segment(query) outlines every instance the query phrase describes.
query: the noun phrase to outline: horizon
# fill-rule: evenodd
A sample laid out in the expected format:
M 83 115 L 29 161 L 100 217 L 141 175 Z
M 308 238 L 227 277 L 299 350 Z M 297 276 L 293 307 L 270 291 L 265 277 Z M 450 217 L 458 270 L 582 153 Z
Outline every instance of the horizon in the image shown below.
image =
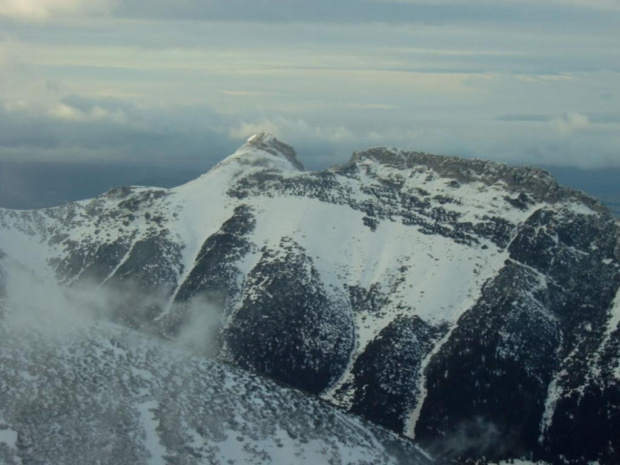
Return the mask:
M 74 162 L 65 160 L 61 161 L 0 161 L 0 207 L 20 210 L 53 207 L 98 196 L 116 187 L 129 185 L 168 188 L 173 188 L 188 182 L 209 171 L 218 163 L 235 153 L 234 149 L 213 163 L 201 166 L 176 166 L 152 165 L 141 163 L 106 163 L 99 161 Z M 548 173 L 561 185 L 582 191 L 596 198 L 616 216 L 620 218 L 620 188 L 616 181 L 620 176 L 620 168 L 580 168 L 529 164 L 516 164 L 497 162 L 516 167 L 534 167 L 542 169 Z M 295 152 L 296 157 L 308 172 L 321 172 L 337 165 L 307 167 L 306 157 L 291 146 Z M 402 150 L 395 147 L 383 147 L 377 146 L 353 151 L 349 161 L 359 152 L 380 148 Z M 430 154 L 434 156 L 455 158 L 472 159 L 450 155 Z M 249 137 L 248 142 L 258 134 Z M 76 185 L 75 179 L 81 180 Z

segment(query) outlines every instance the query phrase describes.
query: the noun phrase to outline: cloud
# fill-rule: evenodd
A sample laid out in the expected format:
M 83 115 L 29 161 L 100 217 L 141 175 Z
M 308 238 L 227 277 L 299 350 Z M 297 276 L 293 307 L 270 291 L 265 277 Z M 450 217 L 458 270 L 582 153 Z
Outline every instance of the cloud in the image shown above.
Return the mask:
M 147 2 L 140 0 L 125 0 L 116 8 L 115 15 L 129 17 L 168 19 L 187 19 L 213 21 L 276 23 L 390 23 L 412 23 L 429 25 L 462 23 L 497 23 L 512 24 L 527 21 L 538 24 L 549 23 L 563 24 L 567 21 L 581 19 L 581 26 L 593 20 L 600 21 L 601 15 L 610 10 L 617 10 L 615 0 L 593 0 L 593 7 L 588 0 L 509 0 L 505 1 L 479 0 L 470 1 L 454 0 L 371 1 L 367 0 L 317 0 L 313 2 L 302 0 L 273 0 L 260 2 L 245 0 L 185 0 L 181 2 L 169 0 L 154 0 Z
M 268 96 L 273 95 L 273 93 L 269 92 L 252 91 L 244 90 L 221 90 L 217 92 L 226 96 L 237 97 L 247 97 Z
M 590 121 L 587 115 L 577 112 L 570 112 L 560 117 L 552 119 L 551 122 L 552 126 L 559 132 L 565 135 L 569 135 L 576 131 L 586 128 L 590 125 Z
M 61 102 L 57 104 L 47 111 L 48 116 L 54 119 L 78 122 L 103 121 L 108 121 L 117 124 L 124 124 L 128 123 L 128 119 L 122 109 L 118 109 L 111 111 L 96 105 L 92 107 L 87 111 L 84 111 L 80 109 Z
M 31 108 L 30 104 L 26 101 L 22 100 L 15 100 L 13 101 L 8 101 L 3 103 L 3 107 L 5 112 L 9 114 L 14 113 L 18 114 L 27 112 Z
M 500 115 L 495 117 L 496 121 L 513 122 L 547 122 L 551 119 L 548 115 L 530 114 L 506 114 L 504 115 Z
M 108 98 L 89 98 L 70 96 L 50 105 L 23 101 L 7 101 L 0 103 L 0 160 L 13 160 L 118 163 L 189 166 L 205 170 L 233 151 L 238 145 L 238 141 L 231 140 L 228 132 L 230 116 L 221 114 L 206 106 L 193 107 L 141 106 L 127 101 Z
M 71 14 L 81 12 L 100 12 L 109 10 L 111 6 L 111 1 L 107 0 L 0 0 L 0 16 L 29 21 L 41 21 L 47 19 L 53 15 Z
M 229 130 L 230 137 L 234 140 L 242 141 L 254 134 L 262 132 L 268 132 L 294 147 L 302 159 L 305 166 L 310 169 L 323 169 L 329 166 L 346 161 L 354 150 L 369 147 L 367 136 L 358 136 L 357 131 L 343 125 L 320 124 L 302 119 L 290 118 L 283 116 L 275 116 L 271 118 L 262 117 L 252 121 L 245 120 L 233 126 Z
M 380 112 L 381 118 L 368 121 L 359 108 L 346 108 L 327 117 L 324 111 L 308 113 L 304 119 L 295 114 L 250 112 L 224 113 L 207 106 L 172 106 L 138 105 L 129 101 L 110 98 L 90 98 L 71 96 L 47 106 L 19 100 L 3 102 L 0 106 L 0 160 L 17 160 L 116 163 L 185 167 L 204 171 L 234 151 L 250 136 L 259 132 L 270 132 L 283 141 L 294 146 L 305 166 L 314 171 L 347 161 L 353 151 L 379 146 L 386 146 L 449 155 L 486 158 L 516 164 L 546 164 L 588 167 L 618 166 L 617 148 L 620 144 L 616 126 L 620 120 L 618 114 L 569 112 L 560 116 L 540 114 L 508 114 L 489 119 L 442 120 L 442 113 L 427 115 L 423 112 L 403 119 L 399 109 L 386 111 L 381 108 L 368 110 L 374 113 Z
M 581 124 L 581 127 L 586 127 L 590 124 L 616 124 L 620 123 L 620 114 L 616 113 L 568 113 L 559 117 L 550 115 L 540 114 L 505 114 L 496 116 L 494 120 L 506 122 L 553 122 L 556 126 L 569 125 L 574 125 L 579 122 L 587 124 Z
M 279 117 L 271 119 L 265 118 L 255 122 L 250 122 L 242 121 L 239 126 L 230 129 L 230 134 L 233 139 L 246 139 L 250 136 L 262 132 L 271 133 L 277 137 L 302 142 L 336 143 L 342 141 L 350 141 L 356 137 L 350 130 L 343 126 L 322 126 L 310 124 L 303 119 L 291 120 L 284 117 Z
M 397 109 L 395 105 L 384 104 L 378 103 L 354 103 L 349 105 L 350 108 L 361 110 L 392 110 Z

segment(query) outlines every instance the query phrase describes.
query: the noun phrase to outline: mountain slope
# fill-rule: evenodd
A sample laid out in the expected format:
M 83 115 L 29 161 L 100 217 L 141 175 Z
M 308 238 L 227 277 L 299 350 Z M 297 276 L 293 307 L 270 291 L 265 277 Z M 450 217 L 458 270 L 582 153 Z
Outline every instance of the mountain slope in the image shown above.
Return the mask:
M 94 200 L 33 212 L 1 211 L 0 247 L 10 259 L 38 272 L 40 280 L 105 293 L 112 320 L 167 338 L 178 339 L 200 351 L 317 394 L 335 404 L 423 442 L 437 455 L 501 459 L 531 455 L 553 461 L 562 456 L 576 464 L 590 459 L 612 464 L 620 454 L 617 393 L 619 388 L 617 298 L 620 281 L 618 230 L 611 215 L 600 203 L 582 193 L 561 187 L 544 170 L 377 148 L 355 154 L 348 164 L 319 173 L 305 172 L 291 148 L 267 135 L 258 135 L 199 179 L 174 189 L 118 188 Z
M 0 304 L 0 460 L 4 464 L 48 463 L 77 464 L 91 463 L 118 464 L 200 464 L 345 463 L 424 464 L 432 462 L 409 441 L 340 412 L 320 401 L 231 367 L 214 362 L 168 344 L 107 323 L 71 322 L 63 317 L 54 321 L 59 326 L 24 320 L 32 309 L 12 308 L 6 302 Z

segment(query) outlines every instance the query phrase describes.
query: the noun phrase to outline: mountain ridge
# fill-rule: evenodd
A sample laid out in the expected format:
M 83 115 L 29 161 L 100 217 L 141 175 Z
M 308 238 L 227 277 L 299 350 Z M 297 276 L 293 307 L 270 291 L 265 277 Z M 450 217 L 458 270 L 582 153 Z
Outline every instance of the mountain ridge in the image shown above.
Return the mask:
M 110 318 L 129 327 L 183 341 L 196 350 L 313 393 L 337 405 L 418 440 L 436 455 L 462 459 L 488 457 L 498 460 L 531 455 L 557 463 L 561 454 L 570 464 L 592 459 L 612 464 L 620 449 L 611 434 L 620 418 L 619 406 L 601 407 L 620 390 L 614 365 L 620 356 L 619 329 L 611 327 L 620 280 L 618 225 L 597 200 L 558 185 L 544 170 L 512 167 L 496 163 L 378 149 L 357 153 L 348 164 L 320 172 L 299 171 L 288 147 L 269 135 L 253 139 L 200 178 L 173 189 L 119 188 L 95 199 L 56 208 L 30 212 L 0 211 L 0 248 L 50 281 L 74 288 L 94 286 L 112 294 Z M 596 406 L 596 419 L 584 421 L 583 398 Z M 592 443 L 574 447 L 577 437 L 590 438 Z M 609 425 L 601 430 L 588 431 L 588 424 Z M 609 448 L 591 438 L 596 434 L 610 443 Z M 511 414 L 510 405 L 523 406 Z
M 459 182 L 471 182 L 480 180 L 488 184 L 493 184 L 497 182 L 505 182 L 508 188 L 515 187 L 525 188 L 536 195 L 542 200 L 554 201 L 564 197 L 575 197 L 599 209 L 603 207 L 599 200 L 583 191 L 560 185 L 549 171 L 539 167 L 529 166 L 513 166 L 499 162 L 489 160 L 430 154 L 423 152 L 410 152 L 397 149 L 390 149 L 382 147 L 376 147 L 363 151 L 355 152 L 348 163 L 342 166 L 345 170 L 350 165 L 368 159 L 400 169 L 413 169 L 420 165 L 433 169 L 442 175 L 452 177 Z

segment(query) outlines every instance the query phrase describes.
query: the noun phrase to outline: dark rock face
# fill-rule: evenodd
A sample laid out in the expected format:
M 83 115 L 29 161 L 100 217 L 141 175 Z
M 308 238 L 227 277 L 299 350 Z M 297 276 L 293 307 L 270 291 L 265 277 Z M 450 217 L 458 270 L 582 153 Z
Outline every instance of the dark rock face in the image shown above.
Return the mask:
M 420 393 L 419 378 L 420 365 L 437 340 L 445 333 L 445 329 L 430 326 L 417 316 L 396 318 L 384 329 L 379 334 L 356 360 L 352 369 L 353 379 L 351 383 L 354 393 L 351 411 L 387 428 L 396 431 L 404 431 L 406 424 L 406 413 L 412 410 Z M 350 386 L 344 385 L 342 389 L 347 390 Z
M 174 289 L 177 285 L 177 277 L 183 269 L 174 268 L 173 263 L 180 263 L 180 256 L 181 246 L 169 240 L 166 234 L 152 236 L 134 242 L 126 257 L 112 277 L 105 282 L 105 286 L 111 290 L 113 294 L 119 297 L 115 308 L 114 319 L 120 321 L 133 328 L 139 328 L 145 326 L 150 326 L 152 321 L 163 311 L 165 303 Z
M 237 261 L 251 251 L 254 247 L 247 238 L 254 228 L 255 220 L 250 208 L 246 206 L 238 206 L 229 220 L 224 222 L 220 230 L 207 238 L 203 244 L 188 275 L 179 286 L 167 308 L 158 316 L 153 324 L 158 332 L 167 338 L 178 338 L 188 331 L 192 331 L 196 319 L 202 316 L 210 321 L 208 327 L 202 329 L 197 341 L 189 345 L 200 352 L 211 355 L 219 353 L 224 341 L 220 334 L 226 317 L 240 298 L 242 289 L 243 275 L 236 265 Z
M 194 304 L 215 309 L 221 314 L 229 313 L 234 302 L 239 300 L 241 293 L 242 273 L 236 266 L 236 262 L 252 250 L 253 246 L 247 238 L 254 228 L 255 220 L 250 208 L 246 206 L 240 206 L 235 209 L 233 216 L 224 223 L 219 231 L 207 238 L 202 247 L 188 276 L 179 287 L 170 312 L 161 319 L 158 324 L 164 334 L 170 337 L 176 337 L 191 321 Z M 219 346 L 221 341 L 214 341 L 210 346 Z
M 540 455 L 548 457 L 555 463 L 560 462 L 553 459 L 560 450 L 570 463 L 584 463 L 591 462 L 594 456 L 601 463 L 612 464 L 619 463 L 620 459 L 618 434 L 620 430 L 620 390 L 617 384 L 610 386 L 600 386 L 594 383 L 589 383 L 581 392 L 571 394 L 558 402 L 553 418 L 553 422 L 548 432 L 548 439 L 545 445 L 545 453 Z
M 71 281 L 100 283 L 106 280 L 129 251 L 131 246 L 131 238 L 128 240 L 124 239 L 120 239 L 112 243 L 98 245 L 94 244 L 89 247 L 78 247 L 76 243 L 69 241 L 65 243 L 73 249 L 65 258 L 57 263 L 56 273 L 60 281 L 71 282 Z
M 234 315 L 225 335 L 227 346 L 234 361 L 243 367 L 249 368 L 306 391 L 319 394 L 335 382 L 346 367 L 353 348 L 353 323 L 350 309 L 344 302 L 331 299 L 324 288 L 313 262 L 294 241 L 284 239 L 278 251 L 265 249 L 259 262 L 249 274 L 244 297 L 240 307 Z M 266 282 L 258 287 L 258 282 Z
M 416 437 L 439 456 L 470 458 L 485 456 L 495 460 L 524 455 L 529 451 L 537 449 L 538 429 L 543 413 L 547 390 L 556 361 L 555 350 L 559 343 L 560 335 L 554 323 L 554 319 L 538 301 L 539 295 L 529 295 L 521 290 L 537 288 L 537 276 L 528 269 L 509 261 L 497 278 L 487 283 L 477 304 L 460 319 L 456 328 L 440 351 L 431 361 L 426 371 L 426 388 L 428 392 L 416 428 Z
M 620 276 L 617 266 L 605 265 L 605 258 L 613 256 L 614 246 L 613 222 L 571 213 L 559 215 L 540 209 L 523 225 L 509 248 L 511 259 L 496 279 L 486 285 L 478 303 L 460 319 L 449 340 L 427 368 L 427 396 L 416 430 L 416 437 L 437 453 L 473 458 L 483 455 L 496 460 L 533 453 L 535 457 L 554 462 L 560 454 L 567 463 L 601 460 L 605 463 L 613 463 L 620 447 L 618 432 L 618 380 L 602 369 L 613 365 L 619 354 L 608 353 L 606 362 L 601 362 L 600 351 L 606 329 L 610 304 L 618 291 Z M 544 425 L 545 402 L 550 402 L 547 392 L 553 376 L 558 389 L 570 394 L 557 403 L 549 425 Z M 463 429 L 483 441 L 462 441 Z M 469 424 L 471 418 L 477 419 L 474 425 Z
M 233 264 L 253 249 L 247 238 L 254 228 L 255 220 L 249 207 L 241 206 L 236 208 L 232 217 L 224 223 L 221 229 L 206 240 L 187 279 L 181 285 L 174 299 L 179 302 L 187 301 L 200 295 L 220 306 L 226 306 L 227 301 L 237 295 L 241 290 L 238 284 L 241 273 Z

